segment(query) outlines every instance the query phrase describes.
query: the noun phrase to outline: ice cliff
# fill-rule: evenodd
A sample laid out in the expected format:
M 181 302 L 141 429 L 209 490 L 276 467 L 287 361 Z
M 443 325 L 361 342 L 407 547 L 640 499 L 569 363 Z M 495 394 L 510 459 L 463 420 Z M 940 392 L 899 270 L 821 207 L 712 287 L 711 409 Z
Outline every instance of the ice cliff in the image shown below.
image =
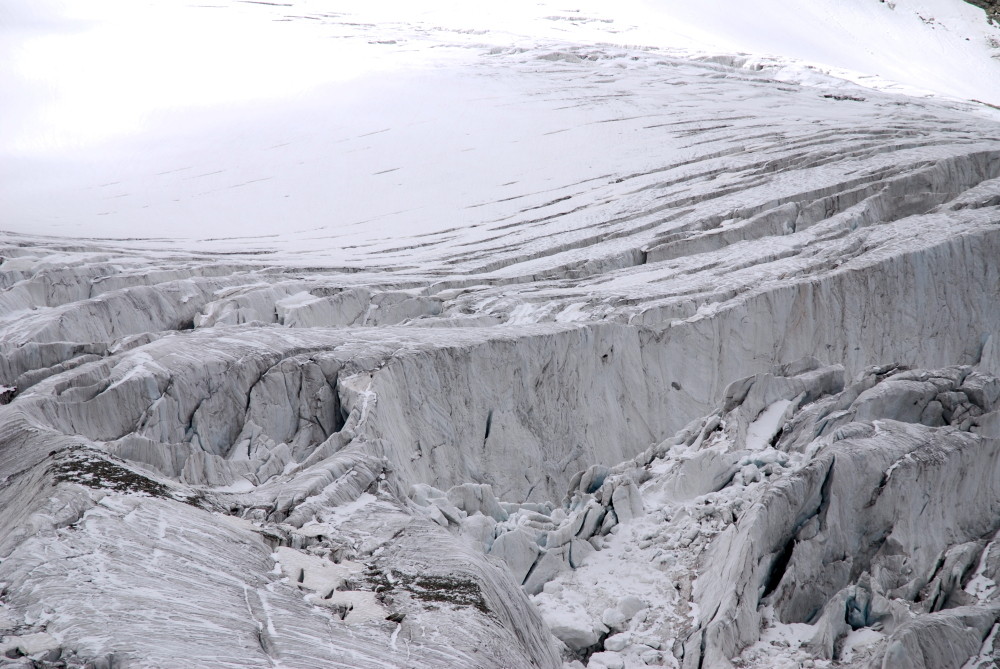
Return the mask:
M 878 92 L 833 81 L 801 86 L 739 57 L 691 59 L 635 47 L 547 43 L 486 50 L 464 73 L 463 95 L 502 79 L 509 104 L 533 105 L 534 123 L 497 129 L 535 161 L 497 162 L 489 179 L 447 192 L 447 213 L 388 234 L 375 223 L 271 238 L 109 239 L 3 232 L 0 242 L 0 665 L 14 667 L 677 667 L 991 667 L 1000 661 L 1000 547 L 1000 121 L 983 105 Z M 447 147 L 395 196 L 427 174 L 446 180 Z

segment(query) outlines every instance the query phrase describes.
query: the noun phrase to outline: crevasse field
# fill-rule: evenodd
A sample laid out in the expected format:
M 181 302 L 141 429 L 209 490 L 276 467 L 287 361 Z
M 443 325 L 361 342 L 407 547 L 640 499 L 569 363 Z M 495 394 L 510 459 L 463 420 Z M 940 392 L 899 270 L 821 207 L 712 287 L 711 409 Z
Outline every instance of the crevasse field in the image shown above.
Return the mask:
M 963 0 L 512 2 L 336 2 L 332 0 L 72 3 L 8 1 L 0 15 L 0 667 L 213 667 L 740 668 L 846 667 L 988 669 L 1000 659 L 1000 260 L 1000 28 Z

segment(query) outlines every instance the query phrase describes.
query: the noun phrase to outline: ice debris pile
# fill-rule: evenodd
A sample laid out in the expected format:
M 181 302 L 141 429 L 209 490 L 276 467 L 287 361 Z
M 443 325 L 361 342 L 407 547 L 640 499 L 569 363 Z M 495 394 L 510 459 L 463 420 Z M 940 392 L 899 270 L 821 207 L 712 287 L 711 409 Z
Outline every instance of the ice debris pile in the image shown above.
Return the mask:
M 914 371 L 893 366 L 874 367 L 846 387 L 844 369 L 810 359 L 732 384 L 720 410 L 691 424 L 678 435 L 613 468 L 595 466 L 575 477 L 562 504 L 499 504 L 486 487 L 465 485 L 444 494 L 424 486 L 410 493 L 427 514 L 454 528 L 482 551 L 501 557 L 530 594 L 568 657 L 599 667 L 660 665 L 686 667 L 713 666 L 884 666 L 992 666 L 1000 657 L 992 641 L 1000 622 L 996 513 L 1000 493 L 1000 379 L 967 366 Z

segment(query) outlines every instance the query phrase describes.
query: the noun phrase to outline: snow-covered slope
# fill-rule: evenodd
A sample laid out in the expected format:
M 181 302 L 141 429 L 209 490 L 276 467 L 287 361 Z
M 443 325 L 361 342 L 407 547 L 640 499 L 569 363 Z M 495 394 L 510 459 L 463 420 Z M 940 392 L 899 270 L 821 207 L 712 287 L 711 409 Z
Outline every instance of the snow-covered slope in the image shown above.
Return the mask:
M 908 0 L 894 4 L 868 0 L 825 2 L 645 2 L 563 4 L 525 1 L 495 5 L 444 1 L 415 3 L 233 2 L 215 6 L 104 0 L 53 10 L 45 3 L 14 2 L 0 26 L 0 83 L 5 91 L 0 130 L 0 201 L 6 231 L 79 237 L 169 239 L 267 238 L 252 246 L 273 249 L 273 244 L 338 264 L 355 258 L 354 246 L 376 250 L 408 245 L 402 238 L 458 228 L 474 234 L 474 225 L 512 216 L 526 200 L 535 206 L 572 193 L 573 184 L 657 166 L 676 143 L 650 155 L 647 145 L 666 141 L 663 119 L 674 112 L 683 78 L 670 63 L 680 56 L 733 66 L 815 92 L 858 96 L 827 71 L 873 87 L 1000 103 L 1000 28 L 987 25 L 984 11 L 957 0 Z M 785 105 L 762 92 L 739 105 L 763 116 Z M 201 241 L 198 247 L 233 250 L 246 244 Z M 704 119 L 723 111 L 699 102 Z
M 931 6 L 855 2 L 727 8 L 666 3 L 621 6 L 337 6 L 311 2 L 200 7 L 101 3 L 53 27 L 44 9 L 16 15 L 4 85 L 15 91 L 19 74 L 52 75 L 34 49 L 78 49 L 74 82 L 102 63 L 168 87 L 101 75 L 103 102 L 66 107 L 80 93 L 55 76 L 50 117 L 21 88 L 4 127 L 0 258 L 0 664 L 27 667 L 501 667 L 776 666 L 987 667 L 996 662 L 1000 418 L 1000 123 L 993 108 L 967 100 L 998 85 L 984 14 L 959 1 Z M 165 68 L 154 26 L 174 28 L 191 46 Z M 882 29 L 909 37 L 866 58 L 849 45 Z M 860 85 L 808 68 L 803 59 L 877 75 Z M 879 69 L 890 50 L 933 69 Z M 929 98 L 885 90 L 889 78 L 938 93 Z M 226 25 L 238 35 L 225 55 L 212 51 Z M 133 61 L 115 49 L 127 26 Z

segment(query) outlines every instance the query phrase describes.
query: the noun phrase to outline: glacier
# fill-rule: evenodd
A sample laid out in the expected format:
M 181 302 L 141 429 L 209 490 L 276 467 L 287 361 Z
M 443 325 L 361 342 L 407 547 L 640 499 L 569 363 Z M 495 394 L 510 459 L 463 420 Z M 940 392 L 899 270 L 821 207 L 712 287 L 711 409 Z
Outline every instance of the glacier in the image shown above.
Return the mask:
M 991 667 L 1000 662 L 1000 306 L 1000 40 L 982 10 L 958 1 L 826 3 L 775 23 L 789 37 L 836 15 L 845 31 L 907 34 L 910 65 L 898 68 L 883 50 L 864 57 L 834 37 L 805 44 L 738 27 L 750 18 L 655 3 L 558 5 L 519 2 L 479 14 L 441 2 L 406 8 L 308 2 L 153 8 L 151 17 L 108 0 L 66 40 L 108 40 L 146 20 L 190 33 L 200 58 L 199 26 L 238 25 L 250 43 L 272 38 L 307 69 L 291 75 L 248 61 L 275 97 L 262 100 L 237 76 L 201 111 L 183 95 L 208 95 L 196 80 L 165 88 L 132 91 L 141 128 L 79 116 L 47 138 L 1 133 L 0 295 L 0 667 L 676 667 Z M 221 56 L 205 63 L 205 81 L 215 81 L 233 63 Z M 156 73 L 157 40 L 137 62 Z

